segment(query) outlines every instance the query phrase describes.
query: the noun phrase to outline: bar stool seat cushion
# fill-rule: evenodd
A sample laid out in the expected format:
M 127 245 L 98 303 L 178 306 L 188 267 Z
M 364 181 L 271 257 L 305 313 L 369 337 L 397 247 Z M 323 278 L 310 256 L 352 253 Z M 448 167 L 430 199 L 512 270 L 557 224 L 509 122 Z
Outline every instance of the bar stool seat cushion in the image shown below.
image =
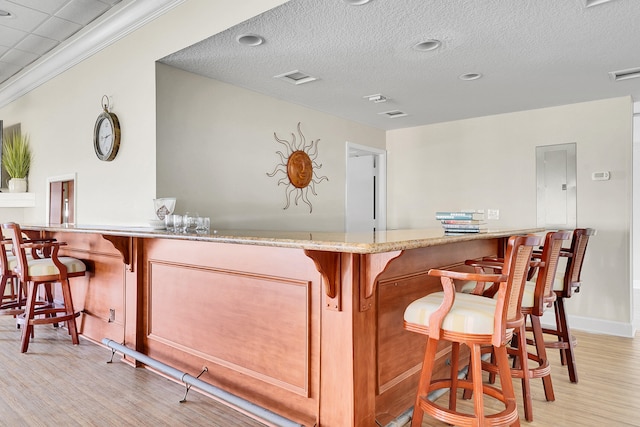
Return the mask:
M 556 291 L 560 291 L 564 290 L 564 272 L 562 271 L 558 271 L 555 276 L 554 278 L 553 285 L 553 290 Z M 537 271 L 530 280 L 534 285 L 537 279 Z
M 535 298 L 535 294 L 536 280 L 532 281 L 528 281 L 525 283 L 521 305 L 522 308 L 530 308 L 534 307 Z
M 42 276 L 47 276 L 59 274 L 59 270 L 51 258 L 45 258 L 41 259 L 36 259 L 28 260 L 28 274 L 33 277 Z M 75 258 L 69 257 L 59 257 L 60 262 L 67 268 L 67 273 L 70 274 L 82 272 L 86 271 L 86 265 L 81 261 Z
M 522 300 L 521 307 L 526 308 L 530 308 L 534 306 L 534 296 L 536 283 L 536 279 L 535 275 L 531 281 L 527 281 L 524 287 Z M 497 298 L 497 295 L 494 295 L 493 298 Z
M 17 265 L 18 261 L 17 257 L 11 254 L 12 255 L 7 255 L 7 261 L 8 269 L 12 271 L 14 270 Z M 33 260 L 33 258 L 29 253 L 27 256 L 27 260 L 29 261 Z
M 456 293 L 455 300 L 451 309 L 448 314 L 443 318 L 442 329 L 447 331 L 464 333 L 469 334 L 493 334 L 496 308 L 496 300 L 475 295 L 463 293 Z M 429 319 L 431 314 L 438 309 L 441 304 L 444 297 L 444 292 L 440 291 L 428 295 L 412 302 L 406 309 L 404 315 L 404 320 L 409 323 L 429 326 Z

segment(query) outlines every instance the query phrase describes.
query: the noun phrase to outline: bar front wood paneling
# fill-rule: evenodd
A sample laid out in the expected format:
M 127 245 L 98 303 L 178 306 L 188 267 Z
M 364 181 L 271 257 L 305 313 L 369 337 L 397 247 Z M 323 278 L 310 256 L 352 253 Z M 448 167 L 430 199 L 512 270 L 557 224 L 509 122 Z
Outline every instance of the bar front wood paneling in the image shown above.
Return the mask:
M 311 426 L 364 426 L 385 425 L 412 407 L 426 339 L 403 330 L 402 323 L 404 308 L 414 299 L 441 289 L 439 282 L 425 274 L 432 268 L 464 269 L 463 260 L 500 253 L 508 235 L 542 231 L 537 229 L 495 231 L 482 235 L 447 238 L 441 230 L 384 232 L 374 234 L 238 232 L 210 235 L 179 235 L 141 229 L 110 228 L 22 226 L 33 233 L 47 234 L 67 243 L 65 253 L 85 260 L 91 273 L 74 284 L 74 303 L 84 311 L 79 321 L 81 334 L 98 342 L 106 336 L 194 376 L 207 367 L 201 379 L 295 421 Z M 438 369 L 443 373 L 448 363 L 449 347 L 440 348 Z

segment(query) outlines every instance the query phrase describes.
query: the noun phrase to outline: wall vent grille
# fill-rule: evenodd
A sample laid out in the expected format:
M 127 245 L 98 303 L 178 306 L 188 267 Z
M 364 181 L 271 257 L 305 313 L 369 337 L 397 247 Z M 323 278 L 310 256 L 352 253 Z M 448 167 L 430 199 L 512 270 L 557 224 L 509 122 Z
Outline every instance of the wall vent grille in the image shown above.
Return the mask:
M 640 77 L 640 68 L 629 69 L 609 72 L 611 79 L 617 81 L 625 80 Z

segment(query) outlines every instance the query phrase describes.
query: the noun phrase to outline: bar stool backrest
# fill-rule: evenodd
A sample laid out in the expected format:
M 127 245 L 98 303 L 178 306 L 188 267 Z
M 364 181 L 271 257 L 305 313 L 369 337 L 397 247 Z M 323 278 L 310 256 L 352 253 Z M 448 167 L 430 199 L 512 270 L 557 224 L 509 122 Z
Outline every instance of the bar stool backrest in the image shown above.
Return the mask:
M 555 298 L 553 287 L 556 276 L 560 255 L 562 248 L 563 242 L 571 237 L 571 232 L 561 230 L 556 232 L 550 232 L 546 234 L 543 248 L 540 260 L 543 264 L 539 267 L 536 279 L 536 284 L 534 296 L 533 313 L 538 316 L 542 316 L 546 306 L 553 302 Z
M 569 253 L 570 258 L 567 262 L 564 278 L 564 288 L 562 292 L 562 297 L 570 298 L 573 292 L 579 292 L 581 281 L 581 272 L 588 242 L 590 237 L 596 235 L 596 230 L 592 228 L 579 228 L 574 230 L 571 246 Z
M 511 236 L 508 241 L 502 270 L 502 274 L 508 276 L 509 279 L 506 287 L 497 292 L 498 304 L 500 304 L 503 299 L 505 308 L 502 312 L 501 325 L 496 324 L 496 331 L 500 330 L 505 331 L 505 327 L 524 320 L 521 310 L 521 306 L 524 286 L 526 281 L 534 246 L 540 245 L 541 238 L 537 236 Z M 500 294 L 504 292 L 504 296 Z

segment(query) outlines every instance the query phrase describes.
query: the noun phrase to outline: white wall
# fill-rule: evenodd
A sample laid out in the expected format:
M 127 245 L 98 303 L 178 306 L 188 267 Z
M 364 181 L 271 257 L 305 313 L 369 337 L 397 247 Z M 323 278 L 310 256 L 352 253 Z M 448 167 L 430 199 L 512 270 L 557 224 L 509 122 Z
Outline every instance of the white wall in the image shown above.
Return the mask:
M 630 248 L 632 136 L 631 138 L 631 99 L 622 98 L 387 132 L 389 155 L 388 228 L 434 226 L 433 213 L 436 209 L 454 209 L 463 207 L 500 208 L 502 225 L 535 225 L 535 146 L 573 142 L 578 144 L 578 225 L 598 228 L 599 233 L 590 245 L 584 276 L 584 291 L 572 301 L 570 309 L 577 318 L 597 320 L 596 330 L 609 322 L 610 329 L 621 329 L 630 323 Z M 152 214 L 152 200 L 156 195 L 156 60 L 280 4 L 284 0 L 190 0 L 0 110 L 5 126 L 20 122 L 24 131 L 30 133 L 35 155 L 28 184 L 36 194 L 36 208 L 0 210 L 0 219 L 35 223 L 45 222 L 45 178 L 77 172 L 77 221 L 82 224 L 145 224 Z M 334 189 L 343 173 L 328 165 L 337 159 L 331 148 L 336 134 L 322 128 L 323 123 L 330 127 L 336 122 L 318 117 L 303 126 L 307 137 L 322 138 L 320 156 L 331 182 L 319 184 L 314 206 L 333 224 L 337 217 L 324 203 L 334 200 L 341 207 L 344 189 Z M 123 136 L 119 155 L 112 163 L 99 162 L 92 148 L 93 127 L 104 93 L 113 97 L 113 110 L 120 118 Z M 284 200 L 284 189 L 275 187 L 270 179 L 254 185 L 277 161 L 271 132 L 291 132 L 297 113 L 286 119 L 277 118 L 277 127 L 263 123 L 261 132 L 269 130 L 259 149 L 264 160 L 249 167 L 256 175 L 244 181 L 242 191 L 252 188 L 274 196 L 278 207 Z M 591 171 L 611 170 L 612 181 L 594 182 L 589 179 Z M 207 213 L 230 222 L 230 213 L 213 204 Z M 373 145 L 347 135 L 353 130 L 345 124 L 344 140 Z M 230 192 L 230 184 L 216 188 L 220 195 Z M 303 217 L 307 215 L 293 210 L 284 214 Z M 239 173 L 224 178 L 231 184 Z
M 77 172 L 77 222 L 83 224 L 146 224 L 153 212 L 152 200 L 155 196 L 156 142 L 155 60 L 190 45 L 284 2 L 283 0 L 250 0 L 239 2 L 232 0 L 190 0 L 1 109 L 0 114 L 6 126 L 21 122 L 23 131 L 31 135 L 34 157 L 29 178 L 29 189 L 36 193 L 36 207 L 24 209 L 24 217 L 15 219 L 31 223 L 44 223 L 45 219 L 46 178 L 54 176 Z M 122 141 L 118 155 L 113 162 L 100 162 L 95 155 L 92 144 L 93 125 L 101 109 L 101 97 L 106 94 L 113 97 L 112 111 L 118 115 L 122 129 Z M 2 216 L 14 217 L 11 212 L 3 210 Z
M 335 231 L 344 229 L 346 164 L 345 141 L 385 149 L 385 131 L 343 120 L 326 114 L 164 65 L 157 64 L 157 193 L 159 197 L 177 197 L 176 212 L 190 211 L 211 217 L 213 226 L 217 228 L 275 229 L 315 231 Z M 309 189 L 303 190 L 313 210 L 301 200 L 295 205 L 296 191 L 291 195 L 289 207 L 285 210 L 287 191 L 295 188 L 287 184 L 277 185 L 284 173 L 268 176 L 277 166 L 286 164 L 276 152 L 287 153 L 287 148 L 274 139 L 274 131 L 280 139 L 292 142 L 292 132 L 298 142 L 302 140 L 296 131 L 299 122 L 307 144 L 318 139 L 317 178 L 325 176 L 329 179 L 315 184 L 315 196 Z
M 632 224 L 634 224 L 633 231 L 633 245 L 632 249 L 634 288 L 640 289 L 640 102 L 636 102 L 634 106 L 633 131 L 633 219 Z
M 632 186 L 632 101 L 627 97 L 493 116 L 392 131 L 387 133 L 388 163 L 388 227 L 394 228 L 439 226 L 434 219 L 434 211 L 468 208 L 498 208 L 501 215 L 495 226 L 530 226 L 536 224 L 536 202 L 535 147 L 541 145 L 577 143 L 577 226 L 597 228 L 599 234 L 590 242 L 583 272 L 583 291 L 572 299 L 568 310 L 587 328 L 628 335 L 631 327 L 631 286 L 630 241 Z M 611 181 L 591 181 L 593 171 L 611 171 Z

